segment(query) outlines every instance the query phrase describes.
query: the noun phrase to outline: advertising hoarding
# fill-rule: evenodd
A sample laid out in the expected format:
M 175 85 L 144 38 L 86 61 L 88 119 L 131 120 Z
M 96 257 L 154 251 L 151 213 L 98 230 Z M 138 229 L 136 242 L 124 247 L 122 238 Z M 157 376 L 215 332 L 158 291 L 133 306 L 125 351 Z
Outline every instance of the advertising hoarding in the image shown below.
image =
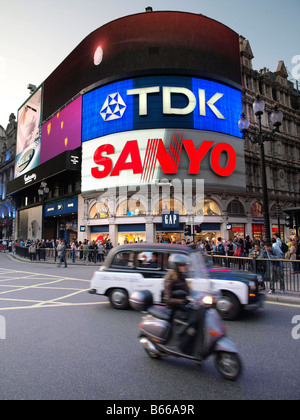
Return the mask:
M 41 116 L 42 92 L 42 87 L 39 87 L 34 93 L 18 110 L 17 142 L 16 147 L 15 170 L 15 177 L 17 177 L 36 167 L 40 164 L 40 138 Z
M 155 77 L 144 77 L 132 79 L 110 84 L 83 95 L 82 142 L 87 141 L 101 136 L 118 132 L 150 128 L 171 128 L 194 129 L 214 131 L 235 136 L 242 137 L 237 124 L 242 112 L 242 103 L 241 92 L 226 85 L 209 80 L 189 77 L 159 76 Z
M 82 192 L 96 191 L 105 188 L 112 188 L 118 186 L 136 186 L 144 184 L 154 184 L 157 180 L 165 178 L 169 180 L 176 179 L 204 179 L 206 188 L 216 188 L 220 190 L 245 190 L 245 169 L 243 140 L 232 136 L 205 131 L 195 130 L 152 129 L 118 133 L 105 136 L 82 143 Z
M 41 164 L 54 157 L 68 150 L 73 150 L 81 146 L 81 119 L 82 97 L 80 96 L 59 112 L 42 126 L 41 133 L 41 139 L 40 162 Z

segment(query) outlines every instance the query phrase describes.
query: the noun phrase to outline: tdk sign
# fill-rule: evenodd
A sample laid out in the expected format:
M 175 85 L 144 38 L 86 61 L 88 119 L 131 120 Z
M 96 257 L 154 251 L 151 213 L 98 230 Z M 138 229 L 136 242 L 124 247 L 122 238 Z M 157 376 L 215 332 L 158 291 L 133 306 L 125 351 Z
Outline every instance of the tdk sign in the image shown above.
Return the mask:
M 223 84 L 203 79 L 169 76 L 171 77 L 143 77 L 110 84 L 93 91 L 83 96 L 83 107 L 82 140 L 86 141 L 98 137 L 123 131 L 158 128 L 187 128 L 214 131 L 235 136 L 241 137 L 237 124 L 242 112 L 242 100 L 240 91 Z

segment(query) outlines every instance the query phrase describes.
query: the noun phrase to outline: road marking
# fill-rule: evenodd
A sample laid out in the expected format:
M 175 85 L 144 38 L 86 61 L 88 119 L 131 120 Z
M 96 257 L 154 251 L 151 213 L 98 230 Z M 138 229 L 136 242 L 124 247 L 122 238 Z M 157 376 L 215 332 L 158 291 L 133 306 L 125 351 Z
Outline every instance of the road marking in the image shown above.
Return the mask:
M 23 310 L 32 309 L 46 308 L 61 307 L 67 307 L 86 306 L 105 305 L 109 304 L 108 300 L 107 302 L 95 302 L 75 303 L 66 303 L 62 302 L 54 304 L 50 304 L 46 306 L 45 305 L 39 306 L 38 305 L 26 306 L 14 307 L 0 308 L 0 312 L 3 311 L 16 310 L 20 310 L 25 309 Z
M 109 302 L 94 302 L 72 303 L 64 302 L 62 301 L 81 293 L 87 293 L 89 289 L 85 288 L 67 287 L 59 287 L 58 284 L 66 281 L 90 283 L 90 280 L 80 279 L 47 274 L 40 274 L 0 268 L 0 287 L 7 287 L 11 289 L 0 292 L 0 301 L 6 302 L 10 301 L 11 302 L 28 303 L 28 306 L 17 306 L 0 308 L 0 311 L 41 308 L 77 306 L 106 304 Z M 22 291 L 31 289 L 44 290 L 70 291 L 69 293 L 50 300 L 27 299 L 23 299 L 4 297 L 11 293 Z M 39 283 L 28 285 L 21 285 L 11 284 L 12 280 L 16 281 L 25 280 L 35 280 Z M 9 277 L 10 273 L 14 276 Z
M 265 303 L 267 304 L 276 305 L 291 307 L 300 308 L 300 305 L 298 304 L 287 303 L 277 302 L 266 301 Z

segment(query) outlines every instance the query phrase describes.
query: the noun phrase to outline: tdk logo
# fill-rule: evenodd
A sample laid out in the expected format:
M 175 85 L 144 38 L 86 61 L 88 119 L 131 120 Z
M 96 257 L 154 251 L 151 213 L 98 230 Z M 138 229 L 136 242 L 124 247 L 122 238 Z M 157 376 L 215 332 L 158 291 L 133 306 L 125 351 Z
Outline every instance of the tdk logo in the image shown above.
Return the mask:
M 193 92 L 187 88 L 177 87 L 162 87 L 162 110 L 163 114 L 174 115 L 187 115 L 193 113 L 197 105 L 197 99 Z M 119 93 L 114 93 L 107 97 L 100 113 L 104 121 L 109 121 L 120 118 L 122 117 L 126 109 L 126 104 Z M 220 100 L 224 95 L 222 93 L 216 92 L 207 102 L 206 97 L 205 89 L 198 89 L 199 115 L 206 116 L 206 105 L 210 108 L 214 115 L 219 119 L 225 119 L 225 118 L 216 106 L 216 102 Z M 150 87 L 127 90 L 127 95 L 138 95 L 139 101 L 139 116 L 148 116 L 148 95 L 160 94 L 161 90 L 159 86 L 154 87 Z M 183 95 L 187 101 L 187 105 L 183 108 L 172 107 L 172 95 Z
M 123 115 L 127 107 L 119 93 L 113 93 L 107 97 L 105 102 L 100 112 L 100 114 L 102 117 L 104 121 L 110 121 L 116 119 L 122 118 Z
M 194 129 L 218 132 L 235 136 L 241 137 L 238 124 L 242 110 L 242 98 L 239 90 L 215 81 L 197 78 L 176 76 L 153 76 L 149 77 L 138 77 L 108 84 L 83 95 L 82 132 L 82 140 L 86 141 L 106 135 L 127 131 L 162 128 L 181 129 Z
M 164 87 L 162 89 L 162 110 L 163 114 L 176 115 L 187 115 L 193 113 L 197 105 L 197 99 L 193 92 L 187 88 L 177 87 Z M 214 104 L 224 96 L 222 93 L 215 93 L 206 103 L 206 95 L 204 89 L 198 89 L 199 111 L 199 115 L 206 116 L 206 105 L 210 108 L 217 118 L 221 119 L 225 119 L 225 118 Z M 143 88 L 128 90 L 126 95 L 138 95 L 139 99 L 139 116 L 145 116 L 148 114 L 147 105 L 148 99 L 148 95 L 160 94 L 160 86 L 155 87 Z M 187 105 L 183 108 L 172 107 L 172 95 L 183 95 L 187 101 Z

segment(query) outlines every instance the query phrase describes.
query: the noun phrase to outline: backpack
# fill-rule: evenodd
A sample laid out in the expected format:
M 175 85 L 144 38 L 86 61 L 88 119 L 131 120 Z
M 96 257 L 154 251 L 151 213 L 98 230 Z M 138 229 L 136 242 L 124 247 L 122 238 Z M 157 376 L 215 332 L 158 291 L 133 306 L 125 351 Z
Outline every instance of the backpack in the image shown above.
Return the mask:
M 223 244 L 219 244 L 217 248 L 219 255 L 225 255 L 225 250 Z
M 282 252 L 285 254 L 287 251 L 288 253 L 288 249 L 289 249 L 286 243 L 284 242 L 282 242 L 281 247 Z
M 237 246 L 237 247 L 234 252 L 234 256 L 236 256 L 240 257 L 241 255 L 241 246 Z

